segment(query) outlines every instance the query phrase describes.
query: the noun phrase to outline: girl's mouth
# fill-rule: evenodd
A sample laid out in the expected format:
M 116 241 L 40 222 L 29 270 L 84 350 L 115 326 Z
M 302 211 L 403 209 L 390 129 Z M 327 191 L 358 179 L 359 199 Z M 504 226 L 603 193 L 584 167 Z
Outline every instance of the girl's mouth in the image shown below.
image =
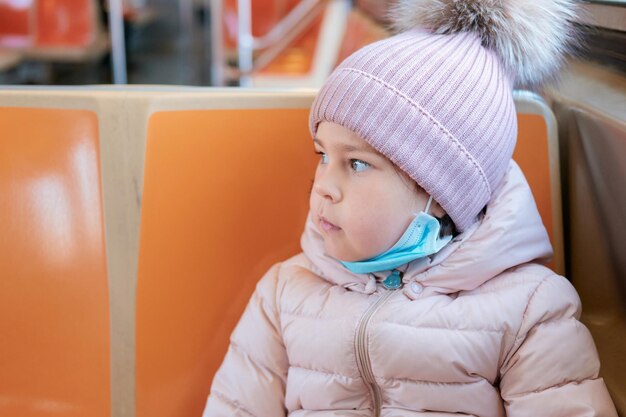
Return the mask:
M 322 229 L 328 232 L 331 231 L 337 231 L 342 229 L 327 220 L 322 216 L 319 216 L 319 224 Z

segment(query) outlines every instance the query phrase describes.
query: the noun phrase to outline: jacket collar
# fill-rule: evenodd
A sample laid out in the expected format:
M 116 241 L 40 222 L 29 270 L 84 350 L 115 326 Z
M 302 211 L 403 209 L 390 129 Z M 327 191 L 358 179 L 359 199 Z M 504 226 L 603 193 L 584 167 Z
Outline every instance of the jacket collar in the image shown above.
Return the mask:
M 398 269 L 404 272 L 403 283 L 418 281 L 425 289 L 423 295 L 430 293 L 452 293 L 464 290 L 472 290 L 509 268 L 535 260 L 549 258 L 552 254 L 552 248 L 527 181 L 516 163 L 511 161 L 506 174 L 487 207 L 486 213 L 466 231 L 459 235 L 437 254 L 408 263 Z M 304 253 L 310 261 L 312 271 L 329 282 L 356 291 L 368 294 L 373 294 L 390 271 L 373 274 L 353 274 L 335 259 L 325 254 L 322 237 L 309 215 L 300 241 Z

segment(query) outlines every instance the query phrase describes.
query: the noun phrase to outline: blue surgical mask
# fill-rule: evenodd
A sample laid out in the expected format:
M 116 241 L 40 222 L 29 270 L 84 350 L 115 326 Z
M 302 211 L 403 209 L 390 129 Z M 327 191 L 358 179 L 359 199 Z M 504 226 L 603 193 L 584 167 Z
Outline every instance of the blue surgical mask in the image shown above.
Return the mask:
M 440 250 L 452 239 L 451 234 L 440 239 L 440 223 L 436 218 L 428 214 L 429 208 L 432 200 L 431 196 L 424 211 L 418 213 L 397 243 L 388 250 L 370 259 L 356 262 L 348 262 L 340 261 L 344 266 L 352 272 L 361 274 L 392 270 L 411 261 L 436 253 Z

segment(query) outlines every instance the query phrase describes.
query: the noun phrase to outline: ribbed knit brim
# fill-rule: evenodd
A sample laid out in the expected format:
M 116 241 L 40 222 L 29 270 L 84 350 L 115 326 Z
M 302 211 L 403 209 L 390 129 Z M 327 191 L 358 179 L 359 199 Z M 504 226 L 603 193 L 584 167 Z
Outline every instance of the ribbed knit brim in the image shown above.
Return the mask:
M 510 77 L 505 74 L 495 56 L 481 45 L 479 39 L 471 34 L 439 35 L 413 30 L 366 46 L 349 57 L 332 73 L 314 101 L 310 114 L 310 130 L 314 137 L 321 121 L 334 122 L 352 130 L 404 171 L 435 199 L 450 216 L 460 232 L 467 229 L 490 199 L 493 191 L 502 179 L 515 146 L 517 127 Z

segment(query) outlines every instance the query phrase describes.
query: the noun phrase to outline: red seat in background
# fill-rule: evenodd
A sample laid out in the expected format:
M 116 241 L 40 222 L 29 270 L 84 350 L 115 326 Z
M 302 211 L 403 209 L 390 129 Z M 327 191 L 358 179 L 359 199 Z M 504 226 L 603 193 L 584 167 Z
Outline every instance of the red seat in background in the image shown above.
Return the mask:
M 34 11 L 34 0 L 17 1 L 13 0 L 0 0 L 0 47 L 13 48 L 19 48 L 27 46 L 31 44 L 32 30 L 32 18 Z
M 96 32 L 94 17 L 96 13 L 94 1 L 90 0 L 38 0 L 36 11 L 37 23 L 37 28 L 35 40 L 37 46 L 43 47 L 48 46 L 60 46 L 83 47 L 89 45 L 94 39 Z

